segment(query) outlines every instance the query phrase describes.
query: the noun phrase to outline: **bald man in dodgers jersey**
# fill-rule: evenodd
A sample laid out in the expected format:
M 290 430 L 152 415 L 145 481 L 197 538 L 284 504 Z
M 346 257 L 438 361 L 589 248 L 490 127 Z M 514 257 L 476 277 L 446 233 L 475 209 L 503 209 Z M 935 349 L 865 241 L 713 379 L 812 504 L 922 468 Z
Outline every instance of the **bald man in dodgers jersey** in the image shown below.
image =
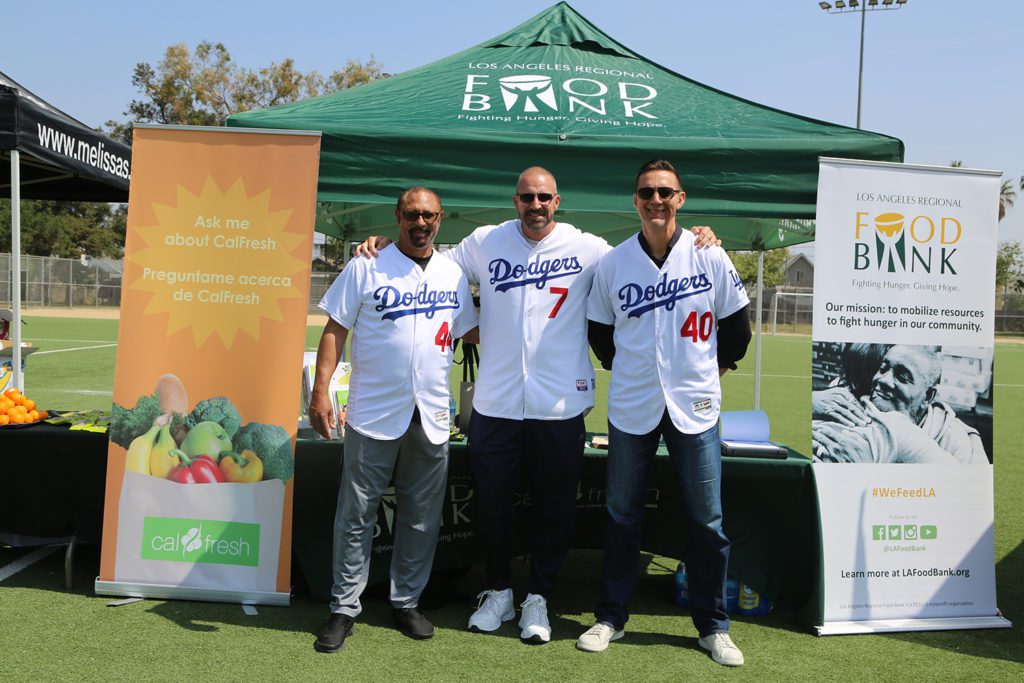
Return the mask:
M 468 434 L 468 450 L 477 506 L 477 528 L 486 563 L 488 587 L 477 596 L 478 606 L 467 623 L 471 631 L 492 632 L 516 617 L 510 571 L 513 548 L 514 489 L 525 469 L 532 506 L 529 583 L 519 622 L 521 640 L 531 644 L 547 643 L 552 635 L 546 607 L 570 544 L 585 441 L 584 417 L 594 406 L 595 377 L 587 346 L 586 306 L 596 265 L 612 248 L 601 238 L 554 219 L 560 202 L 554 175 L 543 167 L 530 167 L 520 174 L 512 200 L 520 218 L 479 228 L 444 255 L 460 265 L 468 280 L 480 286 L 480 364 Z M 700 227 L 698 244 L 714 244 L 716 239 L 711 229 Z M 374 255 L 377 238 L 369 238 L 356 252 Z

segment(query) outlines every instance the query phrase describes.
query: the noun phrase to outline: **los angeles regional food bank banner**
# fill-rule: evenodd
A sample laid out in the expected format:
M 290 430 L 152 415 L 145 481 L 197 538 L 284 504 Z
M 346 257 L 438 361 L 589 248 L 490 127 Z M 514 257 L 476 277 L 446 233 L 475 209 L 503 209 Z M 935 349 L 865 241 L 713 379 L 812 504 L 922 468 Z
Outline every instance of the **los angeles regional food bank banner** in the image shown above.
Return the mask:
M 105 594 L 288 605 L 293 458 L 300 376 L 296 366 L 304 348 L 320 139 L 319 134 L 198 128 L 135 127 L 125 263 L 108 459 L 101 569 L 95 592 Z
M 993 525 L 992 421 L 994 281 L 1000 174 L 982 171 L 825 159 L 821 160 L 817 212 L 812 379 L 812 439 L 823 542 L 824 606 L 819 634 L 1009 626 L 996 608 Z

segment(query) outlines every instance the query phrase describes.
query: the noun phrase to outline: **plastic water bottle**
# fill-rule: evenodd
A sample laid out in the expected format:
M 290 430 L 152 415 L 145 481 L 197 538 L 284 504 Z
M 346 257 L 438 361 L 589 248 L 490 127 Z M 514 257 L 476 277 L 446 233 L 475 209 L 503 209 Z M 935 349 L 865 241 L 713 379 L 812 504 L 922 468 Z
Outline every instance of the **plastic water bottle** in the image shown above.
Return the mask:
M 453 396 L 450 396 L 449 405 L 449 419 L 450 417 L 449 425 L 450 429 L 454 427 L 456 423 L 456 403 Z
M 677 606 L 684 608 L 689 607 L 688 581 L 685 563 L 680 562 L 675 573 L 675 582 L 674 601 Z
M 739 610 L 739 583 L 734 579 L 728 578 L 726 582 L 726 611 L 731 614 L 736 614 Z

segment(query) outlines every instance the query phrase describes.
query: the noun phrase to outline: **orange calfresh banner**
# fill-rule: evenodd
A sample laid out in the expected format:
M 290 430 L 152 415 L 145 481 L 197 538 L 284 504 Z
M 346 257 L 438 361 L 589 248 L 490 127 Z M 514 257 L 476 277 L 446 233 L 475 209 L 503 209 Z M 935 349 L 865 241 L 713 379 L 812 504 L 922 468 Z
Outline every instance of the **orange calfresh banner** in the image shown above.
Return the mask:
M 288 605 L 294 457 L 300 375 L 296 370 L 304 348 L 320 141 L 319 133 L 136 125 L 134 136 L 124 275 L 108 460 L 101 563 L 97 594 Z

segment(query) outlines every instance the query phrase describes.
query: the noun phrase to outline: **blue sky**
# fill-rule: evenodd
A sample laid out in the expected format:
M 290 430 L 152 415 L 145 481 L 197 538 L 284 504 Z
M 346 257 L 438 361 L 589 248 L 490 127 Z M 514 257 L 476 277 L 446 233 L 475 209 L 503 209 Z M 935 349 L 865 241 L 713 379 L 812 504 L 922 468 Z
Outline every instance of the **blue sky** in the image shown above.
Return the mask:
M 446 2 L 250 1 L 244 3 L 184 0 L 167 3 L 109 0 L 102 3 L 40 0 L 5 4 L 0 70 L 88 125 L 98 126 L 108 119 L 123 120 L 128 103 L 136 96 L 129 79 L 136 62 L 158 62 L 167 46 L 181 41 L 192 47 L 204 38 L 224 43 L 238 64 L 256 69 L 291 56 L 300 70 L 330 73 L 351 58 L 364 60 L 373 56 L 394 74 L 430 62 L 504 32 L 551 5 L 554 0 L 521 0 L 511 3 L 452 0 Z M 1017 184 L 1024 171 L 1024 94 L 1021 52 L 1024 3 L 1014 0 L 909 0 L 903 9 L 868 13 L 866 27 L 862 127 L 903 139 L 907 162 L 944 165 L 957 158 L 970 167 L 1001 170 Z M 673 2 L 577 0 L 569 3 L 615 39 L 656 62 L 706 84 L 779 109 L 850 126 L 855 124 L 860 16 L 828 14 L 813 0 L 677 0 Z M 1000 239 L 1024 240 L 1024 192 L 1000 225 Z

